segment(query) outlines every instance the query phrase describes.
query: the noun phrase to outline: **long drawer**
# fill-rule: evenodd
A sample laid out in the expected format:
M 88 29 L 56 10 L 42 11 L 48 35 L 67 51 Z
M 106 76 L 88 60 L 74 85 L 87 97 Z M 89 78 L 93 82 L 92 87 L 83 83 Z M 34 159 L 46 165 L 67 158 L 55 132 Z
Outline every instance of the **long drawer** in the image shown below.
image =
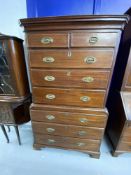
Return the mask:
M 107 115 L 105 115 L 89 114 L 83 113 L 69 112 L 51 111 L 39 110 L 35 110 L 31 109 L 30 112 L 32 121 L 44 122 L 53 123 L 57 123 L 71 125 L 77 125 L 91 127 L 95 127 L 104 128 L 106 124 L 107 119 Z
M 99 151 L 100 141 L 101 140 L 93 140 L 83 139 L 67 137 L 54 136 L 50 135 L 46 135 L 36 134 L 34 132 L 34 139 L 35 139 L 34 143 L 39 144 L 41 144 L 49 146 L 55 146 L 71 149 L 83 150 L 96 151 L 96 152 Z
M 36 103 L 41 103 L 51 105 L 72 105 L 76 106 L 91 107 L 104 107 L 105 92 L 104 90 L 98 91 L 93 90 L 77 89 L 53 88 L 34 87 L 33 87 L 33 102 Z
M 35 121 L 32 122 L 33 130 L 35 133 L 44 134 L 63 136 L 75 137 L 91 139 L 101 139 L 101 138 L 103 135 L 104 129 L 102 128 L 93 128 L 82 126 L 67 125 L 61 124 L 48 123 L 40 122 L 33 122 Z
M 110 76 L 110 71 L 94 70 L 75 70 L 71 69 L 65 70 L 45 70 L 35 69 L 31 69 L 31 73 L 32 85 L 35 86 L 43 86 L 62 87 L 70 87 L 89 88 L 93 88 L 106 89 L 108 84 L 109 74 Z
M 73 49 L 69 50 L 51 50 L 45 49 L 47 50 L 29 50 L 30 67 L 42 68 L 111 68 L 113 59 L 113 53 L 114 53 L 113 49 L 87 49 L 89 50 L 81 49 L 77 50 Z

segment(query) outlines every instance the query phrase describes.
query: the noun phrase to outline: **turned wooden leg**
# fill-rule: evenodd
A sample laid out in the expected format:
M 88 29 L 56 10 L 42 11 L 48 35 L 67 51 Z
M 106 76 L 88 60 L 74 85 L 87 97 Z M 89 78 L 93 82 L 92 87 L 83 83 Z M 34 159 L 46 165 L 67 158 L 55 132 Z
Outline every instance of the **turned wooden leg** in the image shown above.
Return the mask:
M 21 144 L 21 142 L 19 132 L 18 126 L 14 126 L 16 133 L 19 144 L 20 146 Z
M 5 128 L 4 125 L 1 125 L 1 128 L 6 138 L 7 142 L 8 143 L 9 143 L 9 139 Z
M 8 131 L 9 133 L 10 131 L 10 126 L 7 125 Z

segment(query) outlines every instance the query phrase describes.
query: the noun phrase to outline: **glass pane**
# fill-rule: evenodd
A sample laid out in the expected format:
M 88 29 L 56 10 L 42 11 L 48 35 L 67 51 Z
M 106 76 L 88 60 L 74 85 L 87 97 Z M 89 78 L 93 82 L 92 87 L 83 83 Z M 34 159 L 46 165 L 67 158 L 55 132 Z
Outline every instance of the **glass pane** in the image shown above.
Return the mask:
M 10 94 L 14 94 L 14 90 L 12 86 L 11 85 L 11 79 L 9 69 L 8 63 L 6 57 L 5 50 L 5 46 L 3 41 L 0 41 L 0 94 L 4 95 L 5 93 L 5 95 Z

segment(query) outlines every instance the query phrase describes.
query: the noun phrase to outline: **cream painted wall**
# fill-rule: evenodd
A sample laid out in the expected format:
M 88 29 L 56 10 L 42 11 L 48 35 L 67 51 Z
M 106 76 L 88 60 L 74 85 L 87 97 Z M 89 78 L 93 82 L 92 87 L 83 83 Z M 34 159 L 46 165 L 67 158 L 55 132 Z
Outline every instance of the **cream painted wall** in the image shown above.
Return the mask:
M 24 34 L 23 29 L 24 31 L 23 27 L 20 27 L 19 23 L 19 19 L 23 18 L 27 18 L 26 5 L 26 0 L 0 0 L 0 32 L 4 34 L 9 35 L 16 36 L 22 39 L 24 39 Z M 27 70 L 29 81 L 30 83 L 29 71 L 27 61 L 27 50 L 25 46 L 25 54 Z
M 19 26 L 19 19 L 24 18 L 28 17 L 27 16 L 26 9 L 26 0 L 0 0 L 0 32 L 4 34 L 16 36 L 24 39 L 24 37 L 23 28 Z

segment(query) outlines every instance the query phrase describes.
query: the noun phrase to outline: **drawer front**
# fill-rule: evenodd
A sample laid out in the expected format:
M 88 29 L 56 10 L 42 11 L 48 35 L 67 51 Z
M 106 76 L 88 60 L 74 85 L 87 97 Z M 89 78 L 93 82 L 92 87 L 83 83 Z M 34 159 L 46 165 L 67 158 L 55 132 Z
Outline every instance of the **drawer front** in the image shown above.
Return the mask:
M 104 130 L 103 128 L 90 128 L 82 126 L 66 125 L 60 124 L 48 123 L 36 122 L 32 122 L 33 130 L 35 133 L 44 134 L 55 135 L 62 136 L 60 135 L 64 136 L 75 137 L 91 139 L 95 139 L 97 140 L 102 138 Z
M 30 33 L 32 34 L 28 33 L 27 37 L 28 41 L 28 46 L 31 47 L 40 47 L 45 48 L 43 47 L 47 48 L 46 47 L 50 48 L 51 46 L 51 48 L 54 47 L 68 47 L 68 34 L 60 33 L 62 34 L 58 33 L 60 34 L 56 33 Z
M 131 88 L 131 69 L 130 67 L 129 72 L 127 79 L 126 86 L 129 86 L 127 87 Z
M 131 127 L 126 127 L 123 132 L 122 139 L 123 142 L 131 142 Z
M 78 125 L 90 127 L 95 127 L 104 128 L 106 124 L 107 118 L 107 116 L 105 115 L 88 114 L 88 115 L 84 113 L 79 113 L 63 112 L 53 111 L 37 110 L 31 110 L 30 113 L 31 113 L 31 117 L 32 121 L 44 122 L 53 123 L 57 123 L 71 125 Z
M 49 146 L 56 146 L 70 149 L 85 150 L 94 151 L 98 152 L 99 151 L 100 141 L 98 140 L 93 140 L 83 139 L 67 137 L 54 136 L 50 135 L 46 135 L 36 134 L 34 132 L 34 135 L 35 143 L 39 144 L 43 144 Z
M 41 103 L 51 105 L 72 105 L 76 106 L 91 107 L 102 107 L 104 106 L 105 92 L 106 91 L 91 91 L 79 89 L 70 89 L 52 88 L 46 88 L 34 87 L 33 90 L 33 102 L 36 103 Z
M 70 69 L 66 70 L 48 70 L 32 69 L 31 72 L 32 85 L 35 86 L 43 86 L 62 87 L 72 87 L 91 88 L 96 88 L 105 89 L 107 88 L 110 71 L 105 71 L 87 70 L 74 70 Z
M 83 50 L 70 50 L 70 52 L 66 50 L 31 50 L 29 51 L 30 67 L 47 68 L 111 68 L 113 59 L 113 49 L 111 50 L 104 50 L 90 49 L 86 50 L 82 49 Z
M 101 33 L 89 32 L 79 33 L 75 32 L 71 34 L 71 47 L 115 47 L 117 41 L 118 35 L 117 33 Z
M 121 151 L 127 151 L 131 152 L 131 142 L 121 142 L 118 147 L 117 149 Z

